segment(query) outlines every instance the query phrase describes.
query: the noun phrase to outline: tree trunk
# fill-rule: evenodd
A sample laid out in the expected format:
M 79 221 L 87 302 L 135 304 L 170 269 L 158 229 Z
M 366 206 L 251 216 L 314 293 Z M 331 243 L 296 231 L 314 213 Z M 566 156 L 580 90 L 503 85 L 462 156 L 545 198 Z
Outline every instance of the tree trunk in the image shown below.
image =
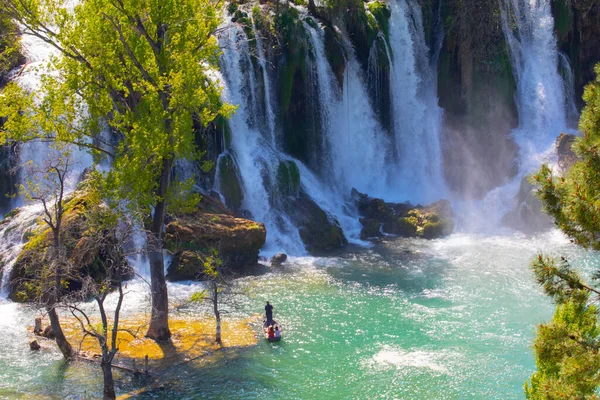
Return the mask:
M 59 318 L 55 308 L 52 306 L 48 306 L 47 310 L 50 322 L 55 338 L 57 345 L 65 358 L 66 359 L 70 359 L 73 355 L 73 351 L 71 346 L 63 333 Z
M 221 323 L 220 312 L 218 308 L 218 288 L 217 284 L 213 281 L 213 307 L 216 320 L 216 336 L 215 341 L 220 345 L 222 344 L 221 337 Z
M 114 386 L 114 381 L 112 371 L 112 366 L 110 362 L 105 362 L 104 360 L 100 363 L 103 371 L 104 384 L 103 389 L 103 396 L 104 400 L 112 400 L 116 399 L 116 396 Z
M 157 195 L 160 200 L 156 205 L 150 231 L 151 248 L 149 252 L 150 271 L 151 279 L 152 313 L 149 327 L 146 336 L 155 340 L 166 340 L 170 339 L 171 335 L 168 324 L 168 296 L 164 268 L 163 245 L 163 229 L 167 206 L 166 197 L 170 184 L 170 180 L 173 163 L 173 159 L 165 159 L 162 171 Z

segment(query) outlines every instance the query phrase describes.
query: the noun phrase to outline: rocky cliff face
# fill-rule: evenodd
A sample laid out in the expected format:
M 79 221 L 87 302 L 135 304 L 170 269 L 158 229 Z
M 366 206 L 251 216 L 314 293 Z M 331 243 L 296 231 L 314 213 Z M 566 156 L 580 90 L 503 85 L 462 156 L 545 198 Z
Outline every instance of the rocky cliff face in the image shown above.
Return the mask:
M 441 107 L 445 109 L 444 145 L 444 171 L 448 184 L 454 191 L 470 197 L 480 197 L 492 188 L 501 184 L 512 175 L 511 166 L 516 156 L 516 147 L 510 137 L 511 130 L 517 126 L 517 114 L 514 98 L 516 88 L 505 38 L 503 33 L 501 15 L 498 2 L 483 2 L 476 0 L 450 0 L 442 3 L 441 14 L 445 34 L 438 66 L 438 93 Z M 429 7 L 435 9 L 438 5 L 437 0 L 431 0 Z
M 579 107 L 583 106 L 582 97 L 584 86 L 594 78 L 594 67 L 600 60 L 600 3 L 596 0 L 552 0 L 552 9 L 555 20 L 555 29 L 560 50 L 569 57 L 574 73 L 575 97 Z

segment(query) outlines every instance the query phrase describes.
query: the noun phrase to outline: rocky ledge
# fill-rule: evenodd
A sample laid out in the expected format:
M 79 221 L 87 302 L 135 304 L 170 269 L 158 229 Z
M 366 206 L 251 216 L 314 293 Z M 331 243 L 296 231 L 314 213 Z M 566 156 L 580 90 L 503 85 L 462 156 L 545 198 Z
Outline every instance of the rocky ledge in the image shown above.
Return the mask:
M 83 277 L 90 277 L 99 283 L 108 277 L 105 262 L 108 256 L 106 252 L 112 243 L 118 243 L 116 221 L 112 217 L 111 211 L 94 191 L 80 190 L 72 194 L 64 205 L 64 213 L 62 221 L 62 238 L 66 251 L 66 261 L 64 273 L 64 291 L 69 292 L 80 289 Z M 50 262 L 50 254 L 53 237 L 51 230 L 42 220 L 40 215 L 36 222 L 26 228 L 22 235 L 23 240 L 26 241 L 10 273 L 9 280 L 9 298 L 14 301 L 24 302 L 40 300 L 43 295 L 42 283 L 49 273 L 47 267 Z M 119 275 L 116 279 L 126 280 L 133 277 L 133 270 L 126 261 L 125 257 L 121 254 Z M 93 212 L 95 218 L 103 219 L 101 241 L 97 232 L 93 233 L 88 220 Z M 10 223 L 13 218 L 19 218 L 19 210 L 17 209 L 6 216 L 0 224 Z
M 165 236 L 165 247 L 173 253 L 173 258 L 167 270 L 167 279 L 171 281 L 192 280 L 202 279 L 205 261 L 210 257 L 218 257 L 222 262 L 223 268 L 232 272 L 241 272 L 245 267 L 257 265 L 259 251 L 266 241 L 266 230 L 264 224 L 242 218 L 236 218 L 231 210 L 227 208 L 218 200 L 210 196 L 204 196 L 195 212 L 174 218 L 166 225 Z
M 363 227 L 361 231 L 361 239 L 365 240 L 379 237 L 388 234 L 404 237 L 419 237 L 427 239 L 433 239 L 449 235 L 454 231 L 453 211 L 448 200 L 441 200 L 426 206 L 415 206 L 409 203 L 388 203 L 381 199 L 371 197 L 352 189 L 352 197 L 362 217 L 360 221 Z

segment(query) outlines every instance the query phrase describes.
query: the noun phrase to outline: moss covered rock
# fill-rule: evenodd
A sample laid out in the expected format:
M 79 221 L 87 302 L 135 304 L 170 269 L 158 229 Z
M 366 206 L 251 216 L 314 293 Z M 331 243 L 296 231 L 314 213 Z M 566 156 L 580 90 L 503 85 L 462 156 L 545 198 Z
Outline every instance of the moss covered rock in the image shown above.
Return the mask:
M 454 231 L 453 211 L 448 200 L 441 200 L 426 206 L 414 206 L 409 203 L 386 203 L 382 199 L 372 198 L 353 189 L 352 196 L 362 217 L 360 221 L 363 226 L 361 233 L 361 238 L 366 239 L 380 236 L 379 225 L 384 233 L 396 235 L 402 237 L 421 237 L 427 239 L 433 239 L 449 235 Z M 377 234 L 374 233 L 377 227 Z
M 109 208 L 100 199 L 97 193 L 93 191 L 80 190 L 76 192 L 65 202 L 61 236 L 68 262 L 66 269 L 63 288 L 65 292 L 70 292 L 81 288 L 81 277 L 92 277 L 98 284 L 107 277 L 105 245 L 111 242 L 117 243 L 117 222 Z M 9 278 L 9 298 L 15 301 L 24 302 L 39 299 L 41 286 L 48 272 L 47 267 L 51 264 L 50 253 L 52 247 L 53 235 L 50 229 L 41 219 L 41 214 L 36 223 L 25 231 L 23 239 L 27 241 L 19 255 L 11 271 Z M 102 241 L 91 238 L 96 234 L 90 231 L 89 219 L 91 211 L 95 214 L 94 218 L 102 218 L 105 222 L 102 233 L 104 237 Z M 118 278 L 123 280 L 130 279 L 133 275 L 133 271 L 123 255 L 120 262 L 123 267 Z M 10 218 L 15 216 L 6 216 Z
M 280 161 L 277 171 L 277 190 L 279 195 L 283 197 L 298 197 L 300 192 L 300 173 L 297 164 L 293 161 Z
M 219 157 L 218 162 L 219 163 L 218 168 L 219 176 L 216 177 L 219 181 L 220 192 L 223 196 L 228 207 L 230 207 L 234 212 L 240 210 L 244 196 L 244 193 L 242 188 L 237 166 L 230 154 L 224 154 Z
M 165 247 L 175 255 L 168 269 L 167 278 L 171 280 L 191 280 L 200 278 L 203 270 L 205 257 L 213 256 L 215 249 L 225 268 L 235 271 L 257 263 L 259 251 L 266 241 L 266 230 L 264 224 L 241 218 L 234 217 L 232 212 L 215 199 L 208 196 L 204 196 L 198 207 L 193 213 L 176 217 L 169 222 L 165 229 Z

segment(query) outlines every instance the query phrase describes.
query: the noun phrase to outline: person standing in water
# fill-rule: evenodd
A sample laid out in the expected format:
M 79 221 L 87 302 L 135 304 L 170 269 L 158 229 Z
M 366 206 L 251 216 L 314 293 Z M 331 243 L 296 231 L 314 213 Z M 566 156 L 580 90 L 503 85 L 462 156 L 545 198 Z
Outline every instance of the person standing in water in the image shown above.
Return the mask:
M 273 321 L 272 310 L 273 310 L 273 306 L 267 301 L 265 308 L 267 323 L 267 325 L 271 325 Z

